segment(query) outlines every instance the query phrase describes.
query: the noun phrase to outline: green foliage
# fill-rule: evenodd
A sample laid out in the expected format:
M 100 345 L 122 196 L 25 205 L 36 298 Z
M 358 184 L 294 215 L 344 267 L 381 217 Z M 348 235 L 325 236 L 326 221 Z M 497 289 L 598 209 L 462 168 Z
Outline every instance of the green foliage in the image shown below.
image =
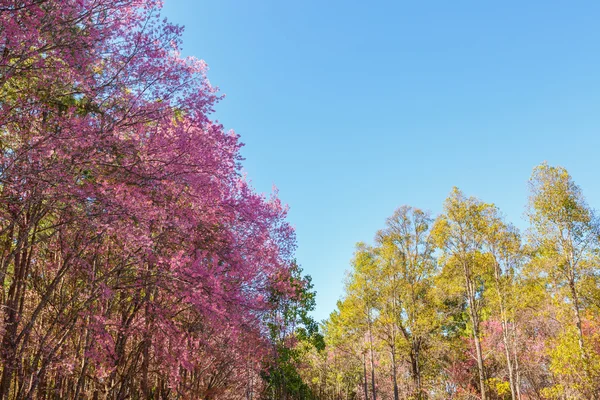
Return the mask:
M 319 327 L 316 321 L 310 316 L 310 312 L 314 310 L 316 293 L 313 288 L 310 276 L 303 276 L 301 268 L 295 263 L 290 271 L 289 281 L 290 285 L 295 291 L 295 295 L 291 298 L 282 296 L 277 290 L 273 290 L 271 300 L 276 305 L 274 318 L 268 325 L 270 329 L 270 337 L 273 342 L 277 355 L 276 359 L 262 375 L 267 385 L 263 397 L 270 399 L 310 399 L 314 398 L 310 387 L 301 376 L 298 369 L 305 356 L 313 349 L 320 352 L 325 346 L 323 335 L 319 333 Z

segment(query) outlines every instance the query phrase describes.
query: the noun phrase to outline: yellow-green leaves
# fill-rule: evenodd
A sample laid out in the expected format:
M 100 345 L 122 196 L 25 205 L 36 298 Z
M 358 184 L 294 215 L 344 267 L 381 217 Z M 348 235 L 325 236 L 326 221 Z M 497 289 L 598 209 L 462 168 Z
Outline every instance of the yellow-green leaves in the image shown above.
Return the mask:
M 597 353 L 591 350 L 588 338 L 582 327 L 586 321 L 584 313 L 585 301 L 593 300 L 597 291 L 598 261 L 598 253 L 600 246 L 598 239 L 599 225 L 593 211 L 587 204 L 579 187 L 564 168 L 550 166 L 545 163 L 534 169 L 530 182 L 529 216 L 532 227 L 530 235 L 531 246 L 535 251 L 535 257 L 531 264 L 534 270 L 550 290 L 550 294 L 561 312 L 558 314 L 564 327 L 564 332 L 557 340 L 549 355 L 551 359 L 551 369 L 561 382 L 548 392 L 548 396 L 563 395 L 583 398 L 597 392 L 600 388 L 597 383 L 599 362 Z

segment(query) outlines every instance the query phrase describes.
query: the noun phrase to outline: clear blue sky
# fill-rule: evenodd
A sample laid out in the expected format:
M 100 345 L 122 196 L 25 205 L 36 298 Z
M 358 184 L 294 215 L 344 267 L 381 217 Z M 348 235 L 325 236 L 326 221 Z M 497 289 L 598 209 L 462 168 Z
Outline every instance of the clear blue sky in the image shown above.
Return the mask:
M 407 203 L 437 213 L 453 185 L 499 206 L 513 222 L 524 227 L 523 215 L 527 194 L 527 180 L 534 166 L 544 161 L 565 166 L 579 183 L 592 206 L 600 207 L 598 176 L 600 169 L 600 2 L 536 1 L 325 1 L 165 0 L 164 14 L 171 21 L 185 26 L 184 53 L 203 59 L 210 65 L 209 78 L 227 97 L 217 108 L 216 118 L 242 136 L 245 168 L 258 191 L 269 192 L 275 183 L 283 201 L 291 206 L 289 219 L 296 228 L 299 248 L 296 256 L 306 272 L 312 276 L 317 293 L 316 319 L 326 318 L 342 293 L 344 276 L 357 241 L 369 241 L 396 207 Z

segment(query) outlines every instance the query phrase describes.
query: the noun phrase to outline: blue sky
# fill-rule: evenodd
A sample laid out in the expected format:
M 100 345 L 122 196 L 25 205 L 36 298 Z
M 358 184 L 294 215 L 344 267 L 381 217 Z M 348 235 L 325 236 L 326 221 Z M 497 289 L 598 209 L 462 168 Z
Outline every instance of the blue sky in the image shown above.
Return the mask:
M 567 167 L 593 207 L 600 207 L 600 190 L 598 184 L 600 132 L 600 2 L 516 1 L 489 2 L 473 1 L 326 1 L 164 0 L 163 13 L 170 21 L 185 26 L 183 53 L 201 58 L 210 65 L 209 78 L 227 97 L 217 107 L 216 118 L 242 136 L 244 167 L 258 192 L 269 192 L 275 183 L 284 202 L 290 205 L 289 221 L 297 228 L 298 244 L 297 258 L 317 289 L 317 320 L 326 318 L 343 292 L 343 281 L 356 241 L 370 241 L 398 205 L 408 204 L 438 213 L 452 186 L 499 206 L 511 221 L 522 227 L 527 194 L 527 181 L 533 167 L 543 161 Z

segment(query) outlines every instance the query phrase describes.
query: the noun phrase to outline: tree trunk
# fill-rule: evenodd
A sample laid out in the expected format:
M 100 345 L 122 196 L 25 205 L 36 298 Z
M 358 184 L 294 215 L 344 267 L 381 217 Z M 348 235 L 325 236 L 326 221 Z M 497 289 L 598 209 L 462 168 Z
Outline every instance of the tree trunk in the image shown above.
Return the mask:
M 364 396 L 365 400 L 368 400 L 368 383 L 367 379 L 366 362 L 366 353 L 363 353 L 363 380 L 364 392 Z
M 393 378 L 394 400 L 399 400 L 399 395 L 397 381 L 397 369 L 395 355 L 395 349 L 396 348 L 392 347 L 391 352 Z
M 413 343 L 413 350 L 414 356 L 412 356 L 414 362 L 412 366 L 413 368 L 413 377 L 417 396 L 416 399 L 422 399 L 423 395 L 421 377 L 420 365 L 419 361 L 420 357 L 420 343 Z
M 597 384 L 594 384 L 593 374 L 590 370 L 590 362 L 587 351 L 585 347 L 584 338 L 582 327 L 582 321 L 580 311 L 579 298 L 575 286 L 575 282 L 572 278 L 569 283 L 573 300 L 573 305 L 575 313 L 577 330 L 578 332 L 578 345 L 580 350 L 580 354 L 584 363 L 584 373 L 587 379 L 593 386 L 590 387 L 591 393 L 587 393 L 592 395 L 594 399 L 600 399 L 600 391 L 598 388 Z
M 518 358 L 517 354 L 517 345 L 516 328 L 513 324 L 513 331 L 512 329 L 513 337 L 513 352 L 515 364 L 514 366 L 516 390 L 517 399 L 519 400 L 521 399 L 520 386 L 521 388 L 520 379 L 520 371 Z
M 477 311 L 477 307 L 470 266 L 469 267 L 468 262 L 463 262 L 465 277 L 466 290 L 468 299 L 470 312 L 469 312 L 473 330 L 473 337 L 475 344 L 480 386 L 481 400 L 487 400 L 484 364 L 480 340 L 479 323 L 479 317 Z
M 579 346 L 582 358 L 587 361 L 587 353 L 585 349 L 584 342 L 582 326 L 582 322 L 580 314 L 579 300 L 575 286 L 574 280 L 570 280 L 569 284 L 573 301 L 573 305 L 575 313 L 576 319 L 576 325 L 578 333 L 578 346 Z
M 501 272 L 499 264 L 495 262 L 494 274 L 495 278 L 496 290 L 498 296 L 502 329 L 502 334 L 509 377 L 509 381 L 511 393 L 511 400 L 517 400 L 517 395 L 516 384 L 514 379 L 513 362 L 510 352 L 510 349 L 508 333 L 508 321 L 504 304 L 505 297 L 501 287 Z
M 372 400 L 376 400 L 376 389 L 375 374 L 374 359 L 373 346 L 372 325 L 370 319 L 369 320 L 369 329 L 370 351 L 370 362 L 371 366 L 372 392 Z
M 14 373 L 17 369 L 18 365 L 18 356 L 17 351 L 18 343 L 18 339 L 17 335 L 20 313 L 25 294 L 24 284 L 27 274 L 25 270 L 27 266 L 27 250 L 26 249 L 16 252 L 14 260 L 14 277 L 9 288 L 7 302 L 5 307 L 7 311 L 5 317 L 4 325 L 6 326 L 5 333 L 3 337 L 2 346 L 4 354 L 2 374 L 0 380 L 0 399 L 4 400 L 9 396 Z M 27 248 L 27 236 L 23 240 L 24 243 L 23 247 Z M 23 235 L 18 236 L 23 237 Z

